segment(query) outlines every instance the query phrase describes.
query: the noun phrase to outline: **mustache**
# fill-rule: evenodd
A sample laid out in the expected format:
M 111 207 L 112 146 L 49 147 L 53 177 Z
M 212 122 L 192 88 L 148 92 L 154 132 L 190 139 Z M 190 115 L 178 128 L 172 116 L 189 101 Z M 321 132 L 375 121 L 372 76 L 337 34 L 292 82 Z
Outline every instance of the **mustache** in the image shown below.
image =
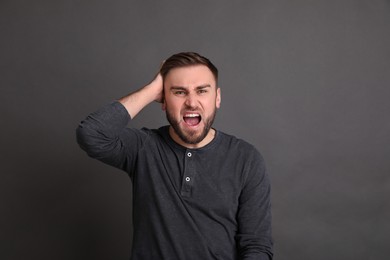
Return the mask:
M 194 107 L 186 105 L 185 106 L 181 111 L 181 112 L 190 111 L 199 111 L 201 110 L 197 107 L 199 106 Z

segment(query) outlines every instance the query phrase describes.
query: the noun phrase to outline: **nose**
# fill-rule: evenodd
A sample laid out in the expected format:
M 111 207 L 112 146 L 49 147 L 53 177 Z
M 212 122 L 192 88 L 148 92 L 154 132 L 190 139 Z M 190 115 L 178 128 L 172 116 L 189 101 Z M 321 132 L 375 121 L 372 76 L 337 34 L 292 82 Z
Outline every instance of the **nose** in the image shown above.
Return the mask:
M 197 106 L 197 102 L 196 97 L 195 97 L 191 94 L 187 96 L 185 103 L 186 106 L 191 108 L 195 108 Z

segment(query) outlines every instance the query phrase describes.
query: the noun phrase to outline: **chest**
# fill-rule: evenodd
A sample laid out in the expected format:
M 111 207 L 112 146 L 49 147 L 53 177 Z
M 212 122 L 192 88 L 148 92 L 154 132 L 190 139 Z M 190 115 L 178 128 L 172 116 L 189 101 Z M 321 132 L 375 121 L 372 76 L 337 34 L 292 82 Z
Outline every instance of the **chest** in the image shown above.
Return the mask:
M 168 149 L 161 151 L 157 150 L 153 153 L 141 155 L 139 159 L 140 171 L 137 175 L 141 180 L 139 183 L 144 186 L 145 196 L 152 194 L 156 198 L 167 200 L 176 198 L 194 208 L 203 209 L 209 213 L 234 215 L 238 206 L 238 202 L 243 183 L 245 176 L 245 167 L 237 161 L 238 158 L 233 153 L 217 151 L 212 151 L 202 152 L 191 150 L 185 150 L 177 151 Z

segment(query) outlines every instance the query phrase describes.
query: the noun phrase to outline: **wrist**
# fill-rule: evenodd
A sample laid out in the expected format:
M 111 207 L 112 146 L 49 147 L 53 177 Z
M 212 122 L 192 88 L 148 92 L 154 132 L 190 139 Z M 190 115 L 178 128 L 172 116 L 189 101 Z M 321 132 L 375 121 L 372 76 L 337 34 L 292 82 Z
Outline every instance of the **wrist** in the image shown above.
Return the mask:
M 144 88 L 148 91 L 148 95 L 150 98 L 150 102 L 155 101 L 162 103 L 163 91 L 163 82 L 162 78 L 160 74 L 158 74 L 153 81 L 152 81 L 147 85 Z

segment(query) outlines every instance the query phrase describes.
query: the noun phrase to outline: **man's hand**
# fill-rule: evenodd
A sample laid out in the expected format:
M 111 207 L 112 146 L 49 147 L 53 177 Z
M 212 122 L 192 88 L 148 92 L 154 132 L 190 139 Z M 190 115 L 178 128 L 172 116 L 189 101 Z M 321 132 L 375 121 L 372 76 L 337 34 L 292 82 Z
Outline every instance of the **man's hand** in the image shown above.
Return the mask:
M 160 73 L 158 73 L 155 77 L 146 87 L 150 87 L 152 89 L 156 96 L 155 95 L 154 101 L 161 103 L 163 103 L 164 96 L 163 91 L 163 79 Z
M 160 73 L 158 72 L 154 79 L 148 84 L 142 88 L 126 96 L 119 99 L 119 102 L 123 104 L 132 118 L 133 118 L 146 106 L 152 102 L 155 101 L 162 103 L 164 102 L 163 87 L 163 79 Z

